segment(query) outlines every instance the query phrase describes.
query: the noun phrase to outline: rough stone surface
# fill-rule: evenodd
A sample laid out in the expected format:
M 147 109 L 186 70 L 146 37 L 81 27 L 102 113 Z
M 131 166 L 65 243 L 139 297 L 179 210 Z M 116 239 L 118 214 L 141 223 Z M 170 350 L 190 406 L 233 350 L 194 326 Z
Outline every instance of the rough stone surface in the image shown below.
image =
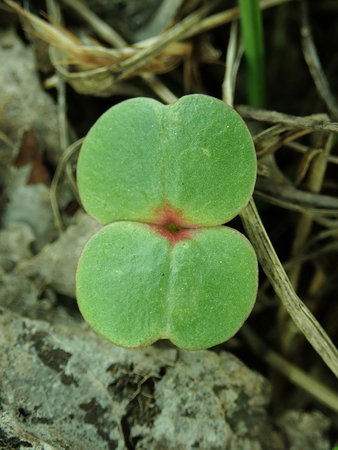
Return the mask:
M 321 412 L 317 411 L 311 412 L 312 413 L 297 411 L 288 411 L 278 420 L 278 424 L 284 431 L 288 438 L 290 445 L 289 450 L 296 450 L 302 449 L 313 450 L 329 450 L 331 447 L 328 439 L 323 438 L 323 432 L 329 428 L 330 422 Z
M 24 223 L 10 223 L 8 228 L 0 231 L 0 265 L 7 271 L 8 271 L 21 260 L 30 258 L 32 255 L 30 245 L 33 241 L 35 237 L 33 232 L 30 226 Z
M 51 244 L 45 246 L 41 252 L 31 259 L 21 264 L 21 270 L 28 276 L 39 277 L 46 284 L 50 285 L 58 292 L 71 297 L 75 297 L 75 274 L 78 261 L 81 253 L 86 243 L 91 236 L 102 227 L 99 223 L 86 214 L 80 213 L 74 220 L 74 224 L 69 226 L 65 232 L 61 234 L 59 238 Z
M 50 201 L 49 188 L 42 183 L 34 184 L 27 184 L 30 170 L 30 166 L 26 165 L 18 168 L 12 166 L 8 169 L 6 178 L 7 186 L 6 192 L 7 200 L 2 220 L 5 227 L 10 226 L 15 223 L 26 224 L 30 226 L 34 234 L 34 241 L 36 250 L 40 250 L 50 239 L 53 226 L 53 216 Z
M 20 144 L 23 132 L 33 128 L 41 144 L 43 150 L 45 150 L 52 161 L 56 162 L 61 152 L 59 143 L 56 107 L 51 97 L 42 89 L 36 69 L 33 50 L 23 43 L 13 30 L 7 30 L 0 31 L 0 61 L 6 62 L 0 65 L 0 83 L 1 87 L 0 106 L 0 129 L 12 142 L 15 148 Z
M 202 448 L 208 449 L 241 448 L 253 449 L 283 448 L 281 439 L 274 430 L 266 410 L 270 389 L 267 381 L 261 376 L 251 371 L 232 355 L 224 352 L 219 355 L 209 351 L 191 352 L 153 346 L 145 349 L 128 350 L 116 347 L 100 338 L 85 326 L 52 326 L 47 322 L 24 318 L 2 308 L 0 315 L 0 325 L 2 332 L 0 338 L 0 414 L 1 434 L 4 448 L 11 448 L 12 443 L 37 449 L 44 448 L 79 450 L 125 448 L 149 449 L 153 448 L 179 449 Z M 268 447 L 264 444 L 267 436 L 275 445 Z
M 113 347 L 88 331 L 70 329 L 66 327 L 58 329 L 53 328 L 47 323 L 21 318 L 3 309 L 0 318 L 0 325 L 3 331 L 0 340 L 0 360 L 1 400 L 0 421 L 3 434 L 13 439 L 27 441 L 34 447 L 46 444 L 59 449 L 100 449 L 125 448 L 123 432 L 121 424 L 129 403 L 129 396 L 134 394 L 144 377 L 149 378 L 158 376 L 159 367 L 173 360 L 173 351 L 163 353 L 150 349 L 145 352 L 129 352 Z
M 212 352 L 190 352 L 180 351 L 175 366 L 167 368 L 166 375 L 156 384 L 155 391 L 156 402 L 161 412 L 154 420 L 152 429 L 146 424 L 138 424 L 130 428 L 134 437 L 141 435 L 146 436 L 137 447 L 141 449 L 154 448 L 182 449 L 189 448 L 218 449 L 267 448 L 264 443 L 264 436 L 270 436 L 270 448 L 283 448 L 283 442 L 273 428 L 265 409 L 269 401 L 270 393 L 270 384 L 259 375 L 245 368 L 240 361 L 229 353 L 222 352 L 218 355 Z M 175 435 L 175 441 L 171 440 Z

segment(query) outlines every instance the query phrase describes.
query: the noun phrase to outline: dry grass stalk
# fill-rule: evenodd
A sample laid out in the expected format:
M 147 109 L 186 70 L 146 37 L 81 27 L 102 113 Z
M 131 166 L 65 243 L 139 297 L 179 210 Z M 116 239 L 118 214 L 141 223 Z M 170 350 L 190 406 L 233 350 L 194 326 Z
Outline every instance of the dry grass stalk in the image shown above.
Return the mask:
M 49 23 L 25 10 L 11 0 L 4 0 L 34 27 L 34 32 L 37 37 L 47 42 L 59 51 L 53 53 L 58 57 L 53 63 L 62 74 L 73 86 L 78 92 L 93 95 L 113 95 L 117 90 L 111 86 L 121 80 L 141 75 L 148 75 L 167 72 L 171 70 L 190 55 L 192 50 L 192 43 L 185 40 L 190 37 L 205 31 L 232 21 L 239 17 L 239 8 L 233 8 L 204 18 L 219 2 L 219 0 L 210 1 L 191 13 L 182 20 L 156 37 L 128 46 L 109 26 L 98 19 L 93 13 L 85 14 L 85 19 L 95 29 L 100 29 L 100 37 L 120 48 L 114 49 L 99 45 L 87 46 L 66 29 L 57 23 Z M 265 9 L 292 0 L 261 0 L 261 8 Z M 210 55 L 206 55 L 205 62 L 218 62 L 218 56 L 210 60 Z M 72 76 L 73 73 L 81 73 L 80 77 Z M 203 52 L 199 57 L 204 61 Z
M 86 46 L 75 36 L 64 27 L 57 23 L 50 23 L 25 10 L 11 0 L 7 0 L 7 3 L 23 17 L 28 20 L 33 27 L 34 33 L 40 39 L 45 41 L 60 51 L 58 63 L 67 66 L 71 65 L 74 71 L 81 71 L 102 68 L 108 68 L 110 72 L 121 78 L 137 76 L 141 73 L 161 73 L 170 71 L 191 52 L 191 43 L 187 42 L 167 42 L 166 37 L 162 37 L 163 43 L 159 52 L 157 50 L 158 44 L 158 40 L 151 39 L 117 49 L 109 48 L 100 45 Z M 135 68 L 133 65 L 135 59 L 143 63 Z M 154 52 L 150 59 L 145 60 L 144 53 L 146 57 L 149 52 Z M 129 71 L 130 66 L 133 66 L 133 71 Z M 196 16 L 195 20 L 200 16 Z
M 240 214 L 245 229 L 255 249 L 261 265 L 277 295 L 281 300 L 284 306 L 296 325 L 334 374 L 338 377 L 338 353 L 337 349 L 325 331 L 310 311 L 297 295 L 272 245 L 252 199 L 247 206 Z

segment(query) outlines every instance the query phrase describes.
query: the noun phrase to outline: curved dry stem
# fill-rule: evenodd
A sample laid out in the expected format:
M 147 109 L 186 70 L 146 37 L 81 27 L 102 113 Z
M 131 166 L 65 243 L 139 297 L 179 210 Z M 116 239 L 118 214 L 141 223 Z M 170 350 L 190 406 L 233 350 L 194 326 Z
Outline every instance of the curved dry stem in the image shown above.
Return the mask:
M 245 229 L 257 254 L 258 259 L 262 267 L 272 286 L 296 325 L 333 373 L 338 377 L 338 351 L 331 340 L 317 320 L 297 295 L 274 249 L 261 220 L 253 199 L 247 205 L 240 214 Z
M 338 119 L 338 105 L 332 92 L 327 78 L 323 70 L 313 38 L 309 20 L 307 3 L 305 0 L 301 0 L 300 7 L 301 5 L 301 30 L 302 44 L 304 57 L 318 92 L 325 103 L 332 117 L 336 120 Z
M 231 25 L 229 39 L 226 56 L 225 73 L 224 80 L 222 86 L 223 96 L 223 100 L 228 104 L 233 107 L 233 103 L 235 83 L 236 79 L 235 65 L 237 49 L 237 39 L 238 25 L 237 21 L 233 21 Z
M 309 129 L 313 131 L 327 131 L 338 132 L 338 122 L 331 122 L 326 115 L 320 114 L 314 114 L 310 116 L 300 117 L 302 116 L 296 116 L 269 110 L 257 109 L 247 105 L 236 105 L 237 112 L 243 117 L 247 119 L 251 119 L 264 122 L 281 124 L 295 128 L 304 129 Z
M 292 185 L 275 181 L 271 178 L 267 178 L 262 176 L 258 176 L 256 181 L 255 194 L 260 198 L 269 203 L 294 211 L 304 212 L 305 213 L 310 214 L 316 218 L 319 216 L 336 217 L 338 216 L 338 198 L 322 194 L 313 193 L 308 191 L 297 189 Z
M 63 222 L 61 216 L 57 198 L 57 191 L 60 179 L 67 163 L 72 155 L 78 150 L 80 146 L 83 142 L 84 138 L 81 138 L 70 145 L 62 155 L 56 168 L 55 172 L 50 188 L 50 197 L 51 205 L 54 217 L 55 223 L 58 229 L 63 230 Z
M 338 397 L 336 393 L 317 380 L 277 353 L 266 346 L 262 340 L 246 325 L 239 331 L 250 347 L 257 356 L 284 376 L 292 383 L 306 391 L 309 394 L 334 411 L 338 412 Z

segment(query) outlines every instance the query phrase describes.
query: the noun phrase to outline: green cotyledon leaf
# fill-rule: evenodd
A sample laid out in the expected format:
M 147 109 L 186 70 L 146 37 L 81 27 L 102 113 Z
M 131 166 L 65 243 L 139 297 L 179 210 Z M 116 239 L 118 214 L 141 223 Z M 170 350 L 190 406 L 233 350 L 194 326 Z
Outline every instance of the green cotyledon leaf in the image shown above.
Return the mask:
M 221 101 L 205 95 L 196 94 L 183 97 L 174 104 L 166 106 L 150 98 L 135 98 L 122 102 L 111 108 L 100 117 L 88 133 L 81 150 L 78 163 L 77 175 L 80 197 L 87 212 L 103 224 L 124 220 L 163 224 L 169 211 L 181 226 L 214 226 L 227 222 L 245 206 L 252 194 L 256 176 L 256 156 L 250 133 L 240 116 L 230 107 Z
M 182 230 L 183 235 L 177 241 L 169 239 L 157 227 L 145 224 L 129 222 L 117 222 L 103 228 L 90 239 L 85 248 L 78 264 L 76 290 L 79 307 L 84 317 L 97 332 L 115 344 L 127 347 L 145 346 L 161 338 L 167 338 L 180 347 L 192 350 L 206 348 L 221 343 L 235 334 L 252 309 L 256 295 L 258 279 L 258 271 L 256 257 L 251 245 L 243 235 L 229 227 L 218 227 Z

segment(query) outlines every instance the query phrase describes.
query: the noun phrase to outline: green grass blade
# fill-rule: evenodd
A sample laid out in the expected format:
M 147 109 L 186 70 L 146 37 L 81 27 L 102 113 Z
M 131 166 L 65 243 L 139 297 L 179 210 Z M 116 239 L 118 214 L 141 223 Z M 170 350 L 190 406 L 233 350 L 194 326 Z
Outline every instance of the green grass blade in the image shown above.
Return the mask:
M 246 76 L 247 82 L 247 88 L 248 102 L 253 106 L 259 108 L 265 108 L 265 81 L 264 58 L 264 51 L 261 13 L 258 0 L 239 0 L 241 19 L 241 26 L 243 42 L 247 65 L 247 72 Z

